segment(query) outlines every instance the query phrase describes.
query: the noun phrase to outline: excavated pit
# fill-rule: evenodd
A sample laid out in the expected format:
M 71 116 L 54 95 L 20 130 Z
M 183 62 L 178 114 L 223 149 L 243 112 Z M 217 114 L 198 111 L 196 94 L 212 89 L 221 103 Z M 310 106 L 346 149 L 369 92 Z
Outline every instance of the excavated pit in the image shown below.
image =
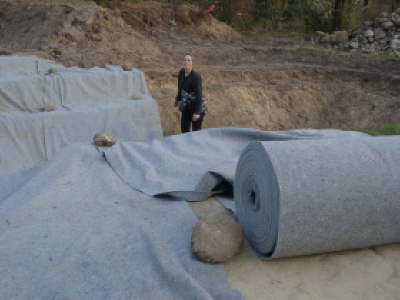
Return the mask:
M 209 113 L 205 120 L 205 127 L 253 127 L 269 130 L 275 130 L 295 128 L 331 128 L 354 129 L 371 128 L 388 123 L 398 123 L 400 119 L 399 113 L 400 109 L 400 79 L 389 76 L 384 76 L 369 72 L 360 72 L 349 70 L 326 70 L 314 68 L 313 70 L 271 71 L 259 70 L 247 71 L 243 70 L 203 71 L 205 91 L 209 102 Z M 171 109 L 176 89 L 176 79 L 172 73 L 148 72 L 147 77 L 150 88 L 155 98 L 159 99 L 161 115 L 165 135 L 172 134 L 179 132 L 179 113 Z
M 22 1 L 0 0 L 0 5 L 2 17 L 0 21 L 0 53 L 13 53 L 34 54 L 60 62 L 67 66 L 77 65 L 87 67 L 109 64 L 119 64 L 127 68 L 139 68 L 144 71 L 153 97 L 159 101 L 161 117 L 165 135 L 179 133 L 179 113 L 173 107 L 176 90 L 177 74 L 184 54 L 189 53 L 193 56 L 195 69 L 201 73 L 205 93 L 209 103 L 209 113 L 205 119 L 204 127 L 254 127 L 269 130 L 296 128 L 332 128 L 355 129 L 373 128 L 388 123 L 400 123 L 400 60 L 357 53 L 340 52 L 317 47 L 299 38 L 274 37 L 262 32 L 238 33 L 226 25 L 209 16 L 203 17 L 194 6 L 185 7 L 149 2 L 102 7 L 92 2 L 74 1 Z M 192 18 L 188 21 L 182 17 L 182 11 Z

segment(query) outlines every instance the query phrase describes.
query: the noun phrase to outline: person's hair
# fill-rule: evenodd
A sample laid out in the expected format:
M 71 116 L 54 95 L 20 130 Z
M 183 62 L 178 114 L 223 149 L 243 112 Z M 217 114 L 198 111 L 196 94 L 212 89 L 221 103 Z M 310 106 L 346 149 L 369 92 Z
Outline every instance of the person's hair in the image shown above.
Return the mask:
M 192 57 L 190 58 L 193 59 L 192 55 L 190 53 L 186 53 L 184 56 L 184 57 L 188 56 Z

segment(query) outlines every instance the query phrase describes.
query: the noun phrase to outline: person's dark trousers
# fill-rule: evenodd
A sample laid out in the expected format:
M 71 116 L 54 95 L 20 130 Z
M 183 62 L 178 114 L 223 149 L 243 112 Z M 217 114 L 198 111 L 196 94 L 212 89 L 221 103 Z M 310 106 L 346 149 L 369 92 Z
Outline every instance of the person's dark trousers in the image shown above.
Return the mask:
M 199 119 L 198 120 L 194 122 L 192 121 L 193 113 L 193 109 L 189 107 L 190 108 L 185 109 L 182 111 L 181 120 L 181 131 L 182 133 L 189 132 L 192 126 L 192 131 L 198 131 L 202 129 L 202 122 L 205 114 L 201 114 Z

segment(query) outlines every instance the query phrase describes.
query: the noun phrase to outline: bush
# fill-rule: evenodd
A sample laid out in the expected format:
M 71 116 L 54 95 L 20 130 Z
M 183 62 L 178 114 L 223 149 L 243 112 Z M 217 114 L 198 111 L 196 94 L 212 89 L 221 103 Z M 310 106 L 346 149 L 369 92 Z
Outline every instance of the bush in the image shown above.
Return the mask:
M 400 135 L 400 124 L 387 124 L 382 126 L 379 128 L 375 129 L 371 129 L 361 130 L 361 131 L 369 134 L 374 136 L 387 135 Z

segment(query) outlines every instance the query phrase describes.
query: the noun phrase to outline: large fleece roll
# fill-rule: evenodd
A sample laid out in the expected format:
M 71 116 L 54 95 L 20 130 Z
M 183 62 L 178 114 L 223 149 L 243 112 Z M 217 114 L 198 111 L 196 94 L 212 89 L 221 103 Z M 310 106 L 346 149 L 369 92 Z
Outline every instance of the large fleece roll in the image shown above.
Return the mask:
M 400 149 L 400 137 L 377 137 L 257 142 L 250 143 L 242 154 L 237 167 L 234 184 L 235 201 L 238 218 L 253 249 L 263 258 L 267 259 L 271 258 L 312 254 L 400 242 L 400 163 L 399 159 Z

